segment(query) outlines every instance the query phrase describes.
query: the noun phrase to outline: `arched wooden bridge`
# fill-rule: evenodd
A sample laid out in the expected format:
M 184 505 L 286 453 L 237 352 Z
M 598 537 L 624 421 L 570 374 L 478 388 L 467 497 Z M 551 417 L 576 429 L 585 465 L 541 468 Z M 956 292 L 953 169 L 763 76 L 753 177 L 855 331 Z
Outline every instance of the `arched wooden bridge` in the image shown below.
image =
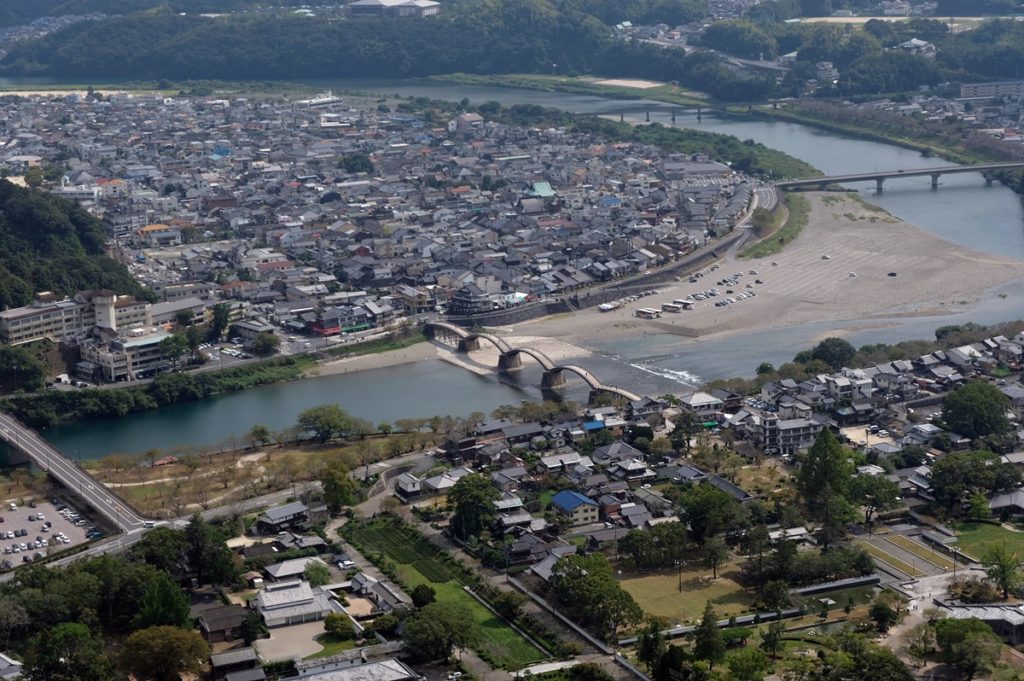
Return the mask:
M 591 394 L 608 393 L 632 401 L 643 399 L 638 394 L 620 387 L 605 384 L 591 372 L 577 365 L 565 364 L 558 364 L 542 352 L 532 348 L 512 346 L 509 342 L 499 336 L 490 333 L 471 331 L 457 325 L 441 321 L 426 322 L 425 331 L 434 338 L 443 337 L 457 340 L 457 346 L 460 351 L 467 352 L 479 349 L 481 340 L 487 341 L 499 351 L 498 370 L 508 372 L 516 371 L 522 367 L 522 356 L 527 355 L 536 361 L 543 369 L 542 388 L 557 389 L 565 387 L 566 383 L 565 373 L 571 373 L 581 378 L 591 388 Z

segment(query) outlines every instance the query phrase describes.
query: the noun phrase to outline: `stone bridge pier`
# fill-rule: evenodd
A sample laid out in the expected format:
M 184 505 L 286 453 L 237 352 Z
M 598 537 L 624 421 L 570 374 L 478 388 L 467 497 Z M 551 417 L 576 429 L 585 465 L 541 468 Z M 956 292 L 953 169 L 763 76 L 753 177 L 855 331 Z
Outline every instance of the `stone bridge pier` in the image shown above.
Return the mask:
M 544 371 L 542 378 L 541 387 L 547 389 L 556 390 L 565 388 L 568 384 L 563 371 L 559 369 L 550 370 Z
M 458 351 L 463 352 L 467 352 L 475 351 L 480 349 L 480 338 L 460 338 L 458 342 Z
M 518 370 L 522 368 L 522 360 L 520 352 L 507 352 L 500 354 L 498 362 L 498 370 L 501 372 L 510 372 Z

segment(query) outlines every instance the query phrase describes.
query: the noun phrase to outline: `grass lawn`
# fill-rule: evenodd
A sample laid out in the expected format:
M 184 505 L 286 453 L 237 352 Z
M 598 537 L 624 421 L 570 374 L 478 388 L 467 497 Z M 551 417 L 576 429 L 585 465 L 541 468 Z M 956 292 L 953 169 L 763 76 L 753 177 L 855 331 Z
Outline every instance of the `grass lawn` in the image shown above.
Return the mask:
M 339 639 L 331 634 L 323 634 L 316 637 L 316 641 L 323 646 L 322 650 L 306 657 L 305 659 L 313 659 L 332 656 L 341 652 L 355 648 L 358 643 L 352 639 Z
M 421 536 L 414 540 L 386 522 L 366 523 L 354 531 L 359 543 L 367 548 L 383 552 L 394 564 L 401 586 L 408 591 L 423 583 L 435 590 L 437 601 L 458 603 L 466 607 L 473 620 L 480 626 L 481 640 L 474 648 L 489 657 L 498 665 L 508 669 L 517 669 L 542 660 L 548 657 L 467 593 L 458 579 L 458 571 L 439 560 L 441 552 Z
M 542 511 L 546 510 L 549 506 L 553 497 L 554 497 L 557 492 L 554 490 L 546 490 L 539 495 L 540 507 Z
M 998 544 L 1004 543 L 1008 551 L 1024 554 L 1024 533 L 1010 530 L 1003 527 L 984 523 L 963 523 L 956 527 L 958 538 L 958 549 L 976 559 L 982 559 L 989 547 Z
M 622 587 L 630 593 L 647 614 L 668 617 L 672 623 L 682 623 L 687 620 L 696 621 L 702 615 L 705 603 L 710 601 L 721 618 L 747 611 L 753 604 L 753 597 L 733 578 L 739 574 L 737 565 L 729 565 L 719 570 L 719 579 L 708 583 L 702 579 L 708 575 L 708 570 L 683 570 L 682 575 L 682 592 L 679 591 L 679 576 L 675 570 L 621 580 Z
M 810 205 L 806 198 L 791 193 L 781 196 L 788 208 L 788 216 L 784 225 L 767 235 L 759 241 L 743 251 L 740 255 L 745 258 L 763 258 L 781 252 L 784 246 L 792 241 L 797 237 L 808 222 L 810 211 Z

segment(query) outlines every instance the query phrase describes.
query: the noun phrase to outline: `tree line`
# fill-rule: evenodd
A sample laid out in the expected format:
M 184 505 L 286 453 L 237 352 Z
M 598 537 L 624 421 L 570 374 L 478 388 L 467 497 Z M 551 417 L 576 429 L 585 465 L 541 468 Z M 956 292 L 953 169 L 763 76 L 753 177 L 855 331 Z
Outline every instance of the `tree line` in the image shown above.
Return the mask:
M 224 79 L 231 80 L 369 77 L 404 78 L 456 72 L 489 73 L 598 73 L 610 76 L 632 76 L 679 82 L 727 100 L 752 100 L 772 95 L 774 79 L 739 75 L 724 66 L 713 54 L 688 54 L 637 41 L 617 40 L 607 22 L 631 18 L 674 23 L 703 15 L 707 5 L 689 0 L 632 0 L 628 2 L 549 0 L 481 0 L 448 4 L 442 16 L 430 20 L 326 21 L 294 16 L 232 15 L 216 18 L 159 13 L 137 14 L 75 24 L 40 39 L 17 43 L 0 63 L 0 71 L 8 75 L 53 75 L 83 77 L 171 79 Z

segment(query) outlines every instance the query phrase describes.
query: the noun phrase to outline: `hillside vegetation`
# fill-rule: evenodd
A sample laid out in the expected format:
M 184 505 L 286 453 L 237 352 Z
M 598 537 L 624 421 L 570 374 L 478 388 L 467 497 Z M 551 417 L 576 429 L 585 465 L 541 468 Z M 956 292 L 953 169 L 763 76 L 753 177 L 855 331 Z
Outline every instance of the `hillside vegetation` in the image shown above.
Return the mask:
M 628 18 L 675 23 L 703 16 L 707 5 L 693 0 L 464 0 L 446 4 L 443 16 L 431 19 L 332 21 L 294 16 L 245 14 L 213 18 L 157 12 L 130 15 L 76 24 L 40 39 L 17 44 L 0 63 L 0 72 L 9 75 L 42 75 L 63 78 L 219 79 L 224 80 L 339 78 L 408 78 L 450 73 L 597 73 L 608 76 L 629 76 L 675 81 L 725 100 L 757 100 L 774 92 L 774 80 L 768 77 L 747 78 L 731 72 L 711 53 L 689 55 L 641 42 L 625 43 L 615 38 L 608 24 Z
M 144 297 L 149 295 L 130 275 L 124 267 L 104 254 L 105 233 L 97 220 L 75 204 L 41 192 L 16 186 L 6 181 L 0 181 L 0 308 L 30 304 L 36 291 L 48 290 L 66 296 L 83 289 L 108 288 L 120 293 L 129 293 Z

